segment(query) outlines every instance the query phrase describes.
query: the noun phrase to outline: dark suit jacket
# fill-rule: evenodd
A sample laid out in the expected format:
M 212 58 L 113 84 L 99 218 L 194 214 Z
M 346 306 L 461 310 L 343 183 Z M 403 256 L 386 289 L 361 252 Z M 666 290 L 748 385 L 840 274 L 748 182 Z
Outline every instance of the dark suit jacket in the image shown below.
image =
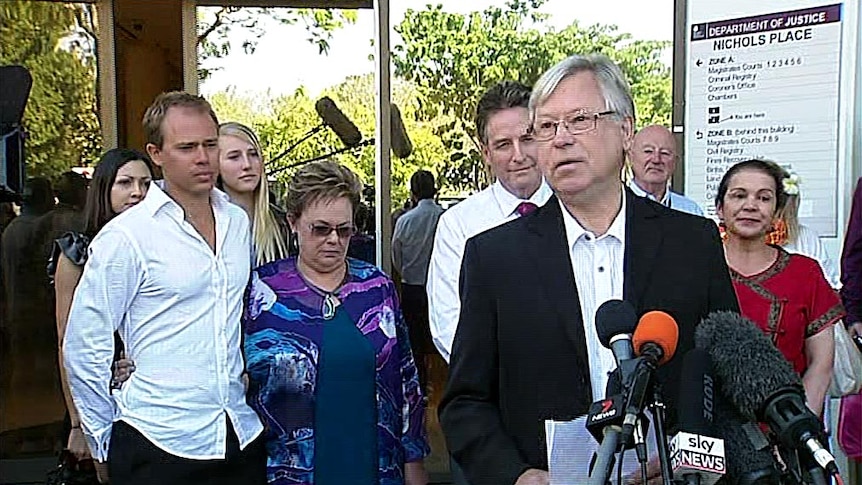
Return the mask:
M 453 347 L 448 385 L 440 408 L 441 424 L 451 453 L 464 470 L 471 485 L 511 485 L 526 468 L 547 468 L 544 420 L 570 420 L 587 413 L 590 404 L 604 396 L 592 396 L 584 327 L 560 205 L 554 196 L 536 212 L 478 235 L 467 242 L 461 273 L 461 313 Z M 673 408 L 678 393 L 677 382 L 683 353 L 694 346 L 694 329 L 701 319 L 714 310 L 739 310 L 715 223 L 710 220 L 676 211 L 635 195 L 626 189 L 626 232 L 624 264 L 624 298 L 634 306 L 639 315 L 651 310 L 662 310 L 674 317 L 679 326 L 679 344 L 674 358 L 657 372 L 669 409 L 669 422 L 674 423 Z

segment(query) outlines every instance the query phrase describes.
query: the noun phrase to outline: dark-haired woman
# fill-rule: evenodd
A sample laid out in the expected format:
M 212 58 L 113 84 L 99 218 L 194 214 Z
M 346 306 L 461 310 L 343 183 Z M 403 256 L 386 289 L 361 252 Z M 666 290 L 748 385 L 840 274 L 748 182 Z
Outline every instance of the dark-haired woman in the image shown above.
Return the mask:
M 152 164 L 148 156 L 138 151 L 125 149 L 113 149 L 104 153 L 94 171 L 84 210 L 85 224 L 83 233 L 67 233 L 57 239 L 48 272 L 53 274 L 56 298 L 56 315 L 59 356 L 59 362 L 63 362 L 62 348 L 67 320 L 74 292 L 83 271 L 83 266 L 87 258 L 87 249 L 90 241 L 108 221 L 142 201 L 152 179 Z M 78 459 L 89 458 L 89 451 L 80 428 L 80 421 L 69 391 L 64 367 L 61 363 L 60 368 L 62 387 L 71 424 L 67 445 L 68 450 Z
M 768 336 L 802 378 L 808 407 L 818 414 L 822 412 L 825 395 L 831 380 L 834 349 L 832 326 L 843 318 L 844 312 L 837 295 L 828 284 L 818 263 L 814 260 L 766 243 L 765 236 L 772 228 L 777 213 L 788 199 L 784 189 L 785 171 L 773 162 L 762 160 L 748 160 L 731 167 L 721 180 L 715 201 L 718 217 L 726 228 L 725 255 L 742 314 L 756 323 Z

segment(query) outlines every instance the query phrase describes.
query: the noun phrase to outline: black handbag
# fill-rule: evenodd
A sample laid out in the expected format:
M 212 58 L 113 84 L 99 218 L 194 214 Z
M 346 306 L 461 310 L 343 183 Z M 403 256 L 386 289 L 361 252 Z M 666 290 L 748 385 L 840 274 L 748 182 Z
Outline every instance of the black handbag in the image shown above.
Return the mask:
M 48 472 L 45 485 L 98 485 L 99 483 L 94 464 L 92 459 L 79 460 L 67 450 L 63 450 L 59 457 L 57 466 Z

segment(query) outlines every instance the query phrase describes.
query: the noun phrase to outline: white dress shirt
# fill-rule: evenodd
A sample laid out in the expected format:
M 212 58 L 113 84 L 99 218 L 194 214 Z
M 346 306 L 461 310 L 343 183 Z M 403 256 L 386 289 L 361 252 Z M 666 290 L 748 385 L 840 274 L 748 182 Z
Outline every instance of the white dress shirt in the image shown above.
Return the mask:
M 703 209 L 693 200 L 684 196 L 671 191 L 669 187 L 665 190 L 663 198 L 659 202 L 654 195 L 645 191 L 633 179 L 628 182 L 629 188 L 637 195 L 641 197 L 645 197 L 657 202 L 667 207 L 694 215 L 703 216 Z
M 841 288 L 840 280 L 835 262 L 830 257 L 818 235 L 814 230 L 802 224 L 799 224 L 799 232 L 796 241 L 782 246 L 787 251 L 791 253 L 800 254 L 812 258 L 818 262 L 824 274 L 825 278 L 833 289 L 837 290 Z
M 426 288 L 429 300 L 429 320 L 433 343 L 448 363 L 460 313 L 459 281 L 462 260 L 467 240 L 475 235 L 519 217 L 516 211 L 519 204 L 525 201 L 508 192 L 498 181 L 488 188 L 469 197 L 445 211 L 440 218 L 434 240 L 434 246 L 428 272 L 428 280 Z M 553 193 L 544 181 L 528 200 L 539 206 L 544 205 Z
M 592 232 L 585 230 L 560 202 L 575 281 L 581 309 L 588 353 L 592 392 L 597 397 L 604 396 L 608 379 L 608 373 L 616 369 L 616 362 L 612 351 L 601 344 L 595 326 L 595 315 L 599 306 L 610 299 L 623 299 L 623 285 L 624 275 L 623 266 L 625 250 L 625 219 L 626 201 L 623 193 L 621 209 L 606 233 L 598 237 Z
M 96 236 L 89 247 L 90 256 L 74 295 L 64 341 L 64 360 L 71 392 L 93 457 L 100 462 L 107 459 L 113 421 L 122 420 L 137 430 L 156 446 L 173 455 L 193 459 L 224 459 L 229 418 L 242 449 L 260 434 L 263 426 L 255 413 L 246 403 L 242 374 L 245 367 L 240 345 L 243 296 L 250 274 L 250 238 L 248 218 L 242 209 L 230 203 L 225 193 L 213 189 L 211 197 L 216 227 L 216 252 L 183 216 L 185 211 L 154 183 L 143 201 L 110 221 Z M 136 370 L 120 389 L 110 393 L 111 365 L 114 353 L 113 331 L 120 331 L 127 357 L 135 361 Z
M 400 273 L 403 284 L 426 286 L 428 267 L 433 247 L 434 236 L 438 221 L 444 210 L 432 199 L 423 199 L 418 202 L 417 206 L 403 214 L 397 221 L 393 235 L 392 248 L 393 263 Z

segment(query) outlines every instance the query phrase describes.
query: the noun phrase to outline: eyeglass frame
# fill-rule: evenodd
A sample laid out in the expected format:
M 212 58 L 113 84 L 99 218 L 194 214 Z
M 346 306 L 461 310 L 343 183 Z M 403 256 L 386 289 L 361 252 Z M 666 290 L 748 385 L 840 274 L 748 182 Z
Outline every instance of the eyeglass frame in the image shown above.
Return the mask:
M 324 223 L 310 223 L 308 226 L 311 236 L 320 239 L 328 238 L 334 231 L 340 239 L 347 239 L 353 236 L 358 231 L 354 224 L 343 224 L 336 226 Z M 349 230 L 349 234 L 342 234 L 342 233 Z M 323 229 L 327 230 L 325 234 L 323 234 Z
M 585 121 L 592 118 L 592 126 L 575 132 L 570 129 L 569 121 L 563 119 L 552 122 L 553 128 L 553 132 L 550 136 L 544 137 L 538 135 L 535 124 L 531 125 L 529 129 L 529 134 L 537 141 L 543 142 L 553 140 L 559 133 L 559 128 L 562 124 L 569 135 L 576 135 L 586 133 L 596 129 L 598 120 L 602 117 L 617 114 L 616 110 L 605 110 L 607 111 L 588 113 L 590 112 L 576 112 L 568 116 L 570 118 L 578 116 L 582 116 L 586 117 Z

